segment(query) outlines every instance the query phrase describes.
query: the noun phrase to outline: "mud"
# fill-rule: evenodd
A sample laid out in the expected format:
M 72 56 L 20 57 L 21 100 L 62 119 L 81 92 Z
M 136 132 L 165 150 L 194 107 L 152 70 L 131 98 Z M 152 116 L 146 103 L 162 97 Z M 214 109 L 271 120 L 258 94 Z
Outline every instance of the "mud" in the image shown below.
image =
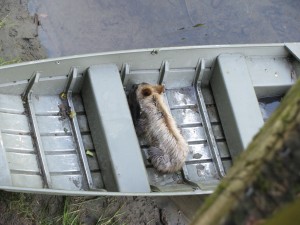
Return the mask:
M 168 197 L 88 197 L 70 197 L 46 195 L 37 195 L 18 193 L 11 193 L 0 190 L 0 224 L 23 224 L 27 225 L 40 224 L 67 224 L 83 224 L 87 225 L 104 224 L 127 224 L 168 225 L 183 225 L 187 224 L 187 220 L 181 212 Z
M 38 36 L 38 23 L 34 17 L 30 16 L 27 10 L 27 2 L 23 0 L 0 0 L 0 65 L 15 63 L 23 61 L 29 61 L 46 58 L 46 52 L 41 45 Z M 4 191 L 0 191 L 0 224 L 39 224 L 40 219 L 44 213 L 50 216 L 54 215 L 58 215 L 60 203 L 62 199 L 54 196 L 50 196 L 32 195 L 16 193 L 9 193 Z M 47 212 L 43 209 L 49 209 Z
M 103 197 L 95 197 L 97 198 L 85 199 L 72 199 L 71 209 L 76 210 L 80 209 L 79 224 L 135 224 L 160 225 L 187 224 L 186 220 L 182 214 L 167 197 L 152 198 L 146 197 L 111 197 L 107 198 Z M 80 203 L 76 205 L 76 201 Z
M 99 224 L 147 224 L 151 225 L 162 224 L 187 224 L 186 219 L 172 202 L 169 198 L 129 197 L 99 197 L 91 198 L 28 194 L 0 191 L 0 225 L 9 224 L 23 225 L 44 224 L 84 224 L 88 225 Z M 30 16 L 27 10 L 28 2 L 24 0 L 0 0 L 0 66 L 23 61 L 28 61 L 47 58 L 46 52 L 41 45 L 38 34 L 40 23 L 37 15 Z
M 38 21 L 35 20 L 35 17 L 30 16 L 27 10 L 27 2 L 24 0 L 0 0 L 0 56 L 2 63 L 13 60 L 13 62 L 20 61 L 29 61 L 39 59 L 46 58 L 46 52 L 42 47 L 39 41 L 38 36 Z

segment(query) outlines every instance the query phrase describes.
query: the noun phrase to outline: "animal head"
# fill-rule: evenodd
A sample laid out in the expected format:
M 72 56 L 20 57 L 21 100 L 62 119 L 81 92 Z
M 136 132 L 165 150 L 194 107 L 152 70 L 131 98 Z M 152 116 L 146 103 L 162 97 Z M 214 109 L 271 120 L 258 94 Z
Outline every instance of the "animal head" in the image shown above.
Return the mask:
M 155 94 L 162 94 L 165 90 L 164 86 L 162 85 L 153 85 L 146 83 L 142 83 L 138 85 L 137 85 L 135 93 L 136 93 L 137 99 L 138 100 L 140 100 L 151 97 L 152 96 Z
M 140 84 L 134 84 L 130 90 L 129 89 L 128 98 L 128 102 L 133 120 L 136 121 L 139 119 L 140 115 L 141 108 L 140 104 L 143 99 L 151 98 L 155 94 L 162 94 L 165 90 L 165 89 L 163 85 L 153 85 L 146 83 L 142 83 Z

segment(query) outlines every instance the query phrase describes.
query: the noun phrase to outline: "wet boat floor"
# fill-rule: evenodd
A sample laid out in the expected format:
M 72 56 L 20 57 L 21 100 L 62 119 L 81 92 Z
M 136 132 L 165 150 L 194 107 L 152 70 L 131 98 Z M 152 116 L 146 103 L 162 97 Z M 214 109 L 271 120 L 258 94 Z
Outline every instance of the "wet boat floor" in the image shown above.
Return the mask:
M 59 95 L 48 96 L 34 95 L 32 98 L 34 108 L 46 160 L 47 167 L 50 173 L 50 177 L 53 189 L 76 190 L 87 189 L 87 185 L 83 173 L 83 169 L 81 165 L 75 141 L 71 131 L 70 117 L 61 115 L 61 111 L 60 107 L 63 103 Z M 28 117 L 28 113 L 20 96 L 4 95 L 0 95 L 0 110 L 2 141 L 3 146 L 6 151 L 6 155 L 10 171 L 13 186 L 37 188 L 43 188 L 45 185 L 41 167 L 46 165 L 41 165 L 38 155 L 35 142 L 33 139 L 32 130 Z M 73 99 L 81 134 L 82 139 L 85 149 L 93 153 L 93 157 L 88 156 L 87 158 L 89 165 L 95 188 L 103 188 L 101 175 L 89 129 L 82 101 L 80 95 L 74 95 Z
M 208 189 L 216 185 L 221 178 L 211 154 L 211 150 L 207 139 L 207 135 L 204 128 L 196 97 L 196 92 L 194 87 L 185 87 L 187 88 L 169 89 L 166 90 L 165 99 L 169 106 L 171 112 L 182 134 L 188 143 L 189 145 L 189 152 L 184 166 L 182 171 L 176 173 L 166 174 L 159 173 L 150 163 L 148 159 L 147 146 L 145 142 L 141 140 L 141 147 L 145 164 L 147 169 L 149 180 L 153 190 L 158 191 L 188 191 L 200 188 L 203 189 Z M 215 104 L 210 88 L 204 88 L 202 91 L 208 114 L 212 128 L 224 169 L 227 171 L 232 164 L 230 155 Z
M 216 165 L 213 159 L 197 101 L 195 87 L 185 87 L 187 88 L 167 89 L 165 95 L 172 114 L 189 146 L 189 152 L 186 162 L 182 171 L 171 174 L 160 174 L 153 168 L 148 159 L 146 142 L 140 140 L 141 148 L 151 187 L 153 191 L 186 191 L 209 188 L 216 185 L 221 178 Z M 62 112 L 63 101 L 59 95 L 33 95 L 32 100 L 46 160 L 46 165 L 49 170 L 51 182 L 51 188 L 67 190 L 89 190 L 85 175 L 84 168 L 81 163 L 69 116 L 64 116 Z M 1 135 L 3 148 L 5 149 L 13 186 L 20 187 L 45 188 L 43 173 L 41 169 L 41 161 L 37 152 L 31 126 L 26 108 L 20 96 L 8 95 L 0 95 L 0 101 Z M 85 151 L 89 151 L 91 154 L 86 155 L 93 184 L 93 189 L 105 189 L 98 163 L 97 156 L 94 148 L 82 100 L 80 94 L 75 94 L 72 98 L 83 144 Z M 221 125 L 214 100 L 210 88 L 204 88 L 202 92 L 216 143 L 225 171 L 231 166 L 231 159 Z
M 278 107 L 281 101 L 284 96 L 278 96 L 276 97 L 272 97 L 262 98 L 258 99 L 259 105 L 263 119 L 264 119 L 265 122 Z

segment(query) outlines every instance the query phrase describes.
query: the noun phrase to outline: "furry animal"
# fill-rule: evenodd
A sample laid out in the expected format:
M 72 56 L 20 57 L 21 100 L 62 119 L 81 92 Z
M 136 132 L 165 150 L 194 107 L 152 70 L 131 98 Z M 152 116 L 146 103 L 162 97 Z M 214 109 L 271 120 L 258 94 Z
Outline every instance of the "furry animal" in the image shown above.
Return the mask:
M 163 99 L 162 93 L 164 92 L 164 86 L 160 85 L 152 85 L 144 83 L 133 86 L 128 95 L 128 100 L 132 116 L 136 130 L 138 136 L 143 136 L 150 146 L 148 153 L 151 162 L 158 171 L 165 173 L 175 172 L 181 169 L 187 156 L 188 150 L 188 145 L 177 127 L 176 123 L 166 105 Z

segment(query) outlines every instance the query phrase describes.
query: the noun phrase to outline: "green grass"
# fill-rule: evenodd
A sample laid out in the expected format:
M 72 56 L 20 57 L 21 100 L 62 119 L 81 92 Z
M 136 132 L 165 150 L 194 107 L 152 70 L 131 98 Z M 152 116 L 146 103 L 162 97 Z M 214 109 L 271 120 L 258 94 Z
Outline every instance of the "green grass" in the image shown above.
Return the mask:
M 122 212 L 122 209 L 125 204 L 126 203 L 124 203 L 116 209 L 114 209 L 114 205 L 116 200 L 115 198 L 110 198 L 110 200 L 107 206 L 102 214 L 99 218 L 97 222 L 97 225 L 112 225 L 119 224 L 121 217 L 125 212 Z
M 62 219 L 62 224 L 65 225 L 75 225 L 79 224 L 80 212 L 80 208 L 77 207 L 71 204 L 71 202 L 70 197 L 65 197 L 64 205 L 64 209 Z
M 8 18 L 9 16 L 9 14 L 7 14 L 4 18 L 0 19 L 0 29 L 5 27 L 7 28 L 15 26 L 16 24 L 12 19 Z
M 97 216 L 98 219 L 96 223 L 98 225 L 108 225 L 125 224 L 121 222 L 121 217 L 124 213 L 122 211 L 124 204 L 118 205 L 116 198 L 111 198 L 99 197 L 87 200 L 82 197 L 65 197 L 64 204 L 64 210 L 62 216 L 56 219 L 57 224 L 70 225 L 78 225 L 82 223 L 81 219 L 87 214 Z M 95 205 L 100 204 L 103 200 L 107 202 L 106 207 L 100 209 L 96 207 L 94 208 Z
M 0 19 L 0 29 L 4 27 L 7 21 L 7 17 L 10 15 L 8 14 L 2 19 Z
M 9 202 L 9 210 L 10 212 L 14 212 L 20 217 L 24 218 L 24 220 L 29 222 L 33 222 L 35 219 L 34 213 L 32 211 L 29 203 L 30 201 L 30 195 L 29 195 L 22 193 L 6 193 L 7 195 L 9 194 L 10 201 Z
M 0 191 L 0 205 L 2 210 L 1 213 L 1 221 L 9 222 L 15 224 L 27 224 L 50 225 L 54 225 L 58 224 L 61 225 L 62 223 L 58 223 L 57 218 L 49 214 L 49 210 L 48 206 L 47 201 L 41 201 L 41 199 L 36 197 L 35 195 L 22 193 L 15 193 L 3 191 Z M 62 210 L 56 214 L 57 215 L 62 215 Z M 59 205 L 56 207 L 60 207 Z
M 19 58 L 15 58 L 8 60 L 6 60 L 0 57 L 0 66 L 2 66 L 16 63 L 20 63 L 22 60 Z
M 12 193 L 0 191 L 0 200 L 3 205 L 7 205 L 6 210 L 1 214 L 6 218 L 15 218 L 14 221 L 18 223 L 28 224 L 51 225 L 77 225 L 82 224 L 87 216 L 94 219 L 94 223 L 98 225 L 115 225 L 120 224 L 125 225 L 124 216 L 124 207 L 126 202 L 120 202 L 117 198 L 111 197 L 97 197 L 88 199 L 84 197 L 63 197 L 62 202 L 63 206 L 57 205 L 62 208 L 54 214 L 53 213 L 49 214 L 49 210 L 45 204 L 49 200 L 40 201 L 40 198 L 36 198 L 34 195 L 21 193 Z
M 22 193 L 13 193 L 2 191 L 0 191 L 0 201 L 2 202 L 2 206 L 7 205 L 7 209 L 1 213 L 6 218 L 15 218 L 13 221 L 17 223 L 28 224 L 51 225 L 76 225 L 83 224 L 86 217 L 93 218 L 95 224 L 100 225 L 118 225 L 116 224 L 126 225 L 126 221 L 123 221 L 125 212 L 124 209 L 126 202 L 122 202 L 114 197 L 97 197 L 88 199 L 84 197 L 64 197 L 61 201 L 62 205 L 56 205 L 62 209 L 54 213 L 49 211 L 48 205 L 50 199 L 36 198 L 34 195 Z

